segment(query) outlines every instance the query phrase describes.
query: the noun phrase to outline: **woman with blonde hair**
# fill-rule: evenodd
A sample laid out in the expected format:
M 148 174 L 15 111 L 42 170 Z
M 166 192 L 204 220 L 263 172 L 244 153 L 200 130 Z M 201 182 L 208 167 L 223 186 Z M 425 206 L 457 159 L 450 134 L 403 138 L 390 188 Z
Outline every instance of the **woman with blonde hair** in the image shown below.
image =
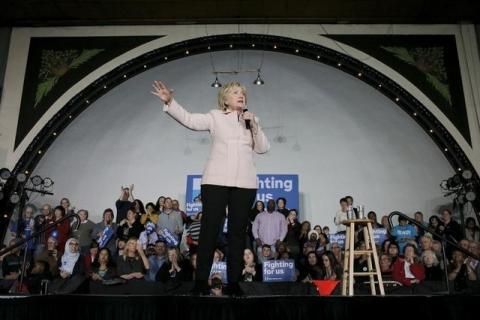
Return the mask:
M 242 295 L 238 282 L 241 280 L 243 254 L 245 243 L 245 235 L 250 209 L 256 197 L 257 183 L 256 169 L 253 159 L 254 152 L 260 154 L 269 151 L 270 145 L 254 114 L 246 110 L 247 96 L 245 87 L 237 82 L 231 82 L 221 88 L 218 94 L 218 108 L 203 114 L 188 112 L 173 99 L 173 91 L 160 81 L 154 81 L 152 93 L 160 98 L 164 104 L 163 110 L 187 128 L 199 131 L 209 131 L 213 142 L 210 154 L 202 176 L 201 189 L 202 208 L 203 214 L 199 242 L 196 281 L 193 293 L 208 295 L 208 282 L 216 240 L 222 226 L 222 221 L 227 208 L 229 213 L 228 230 L 228 240 L 229 250 L 227 260 L 227 274 L 230 293 L 234 295 Z
M 123 251 L 122 255 L 118 257 L 117 262 L 117 272 L 120 277 L 126 280 L 139 279 L 143 279 L 149 268 L 149 262 L 143 250 L 141 242 L 136 239 L 138 238 L 131 237 L 127 242 Z

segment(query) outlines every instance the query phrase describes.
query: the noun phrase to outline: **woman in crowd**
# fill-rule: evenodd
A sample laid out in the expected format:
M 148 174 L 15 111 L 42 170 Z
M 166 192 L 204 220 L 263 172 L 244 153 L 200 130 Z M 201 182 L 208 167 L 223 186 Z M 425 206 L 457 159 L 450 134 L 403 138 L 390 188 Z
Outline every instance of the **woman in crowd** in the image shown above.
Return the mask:
M 465 263 L 465 254 L 458 250 L 453 250 L 452 255 L 452 263 L 447 267 L 448 275 L 448 279 L 451 281 L 455 281 L 455 287 L 457 291 L 461 291 L 467 287 L 467 280 L 473 281 L 477 280 L 476 274 L 470 265 Z
M 50 235 L 56 237 L 58 245 L 58 249 L 62 254 L 65 247 L 66 242 L 70 234 L 70 221 L 67 219 L 61 222 L 57 222 L 66 215 L 64 206 L 58 206 L 54 208 L 54 213 L 56 228 L 52 229 Z M 66 202 L 62 199 L 62 204 L 63 202 L 66 206 Z
M 394 264 L 399 256 L 399 247 L 397 243 L 393 241 L 392 240 L 388 246 L 387 254 L 391 257 L 392 261 Z
M 47 247 L 42 250 L 38 255 L 35 260 L 38 261 L 44 261 L 48 263 L 49 272 L 54 278 L 58 276 L 59 272 L 59 265 L 58 261 L 60 254 L 57 249 L 57 239 L 51 236 L 47 240 Z
M 244 262 L 244 266 L 242 272 L 242 277 L 244 282 L 261 281 L 262 279 L 262 272 L 261 265 L 256 262 L 256 259 L 254 254 L 252 250 L 248 248 L 244 249 L 244 254 L 243 258 Z
M 286 236 L 284 241 L 288 248 L 291 255 L 295 258 L 297 258 L 300 252 L 300 244 L 299 240 L 300 230 L 301 227 L 297 219 L 298 214 L 296 209 L 291 209 L 287 217 L 287 227 L 288 227 Z
M 119 225 L 117 229 L 117 238 L 127 241 L 128 239 L 133 237 L 138 239 L 141 233 L 144 229 L 140 222 L 136 217 L 135 207 L 131 207 L 127 212 L 127 218 L 120 221 Z
M 330 246 L 328 237 L 323 233 L 319 233 L 318 238 L 318 245 L 316 250 L 317 254 L 318 255 L 320 256 L 325 252 L 330 250 Z
M 392 259 L 388 254 L 382 253 L 379 259 L 380 268 L 382 276 L 385 280 L 388 276 L 391 281 L 392 271 Z
M 154 203 L 152 202 L 150 202 L 146 204 L 146 211 L 145 213 L 141 215 L 140 220 L 141 224 L 144 225 L 149 221 L 155 224 L 156 225 L 158 221 L 159 215 L 156 211 L 156 207 Z
M 401 283 L 406 286 L 410 286 L 412 285 L 421 283 L 425 278 L 425 269 L 423 265 L 419 260 L 416 252 L 416 248 L 413 244 L 407 243 L 404 248 L 404 258 L 398 258 L 395 262 L 393 266 L 393 270 L 392 275 L 394 280 Z
M 141 243 L 134 236 L 127 241 L 124 251 L 123 249 L 123 255 L 118 257 L 117 262 L 117 272 L 120 277 L 126 280 L 139 279 L 143 279 L 145 275 L 149 268 L 149 262 L 143 250 Z
M 98 244 L 94 239 L 90 244 L 88 254 L 84 256 L 85 272 L 88 277 L 91 275 L 92 271 L 92 265 L 96 262 L 98 258 L 99 248 Z
M 305 242 L 309 241 L 309 234 L 311 230 L 311 225 L 309 221 L 303 221 L 301 224 L 299 236 L 299 248 L 302 249 L 303 249 Z
M 84 255 L 88 255 L 90 247 L 91 242 L 95 237 L 93 231 L 96 225 L 92 221 L 88 219 L 89 215 L 88 211 L 84 209 L 80 209 L 77 213 L 80 218 L 80 223 L 77 230 L 72 233 L 72 236 L 78 239 L 80 244 L 80 252 Z
M 78 290 L 84 282 L 86 278 L 83 257 L 80 253 L 80 249 L 78 240 L 74 238 L 69 238 L 66 242 L 63 254 L 60 261 L 59 272 L 60 277 L 54 280 L 50 286 L 49 289 L 51 293 L 62 294 L 72 293 Z
M 433 215 L 429 218 L 429 222 L 428 227 L 430 231 L 440 235 L 444 234 L 443 233 L 443 223 L 438 216 L 434 215 Z M 435 236 L 433 238 L 437 240 L 439 240 L 441 239 Z
M 475 219 L 472 217 L 468 217 L 466 220 L 465 235 L 467 240 L 478 242 L 480 241 L 480 229 L 476 223 Z
M 341 266 L 337 263 L 335 257 L 331 251 L 326 251 L 322 254 L 321 259 L 321 267 L 323 275 L 323 280 L 341 280 L 342 278 L 342 274 L 343 270 Z
M 344 262 L 344 254 L 341 247 L 339 243 L 335 242 L 333 243 L 331 243 L 331 250 L 335 257 L 336 261 L 339 265 L 343 266 Z
M 318 259 L 316 254 L 314 253 L 316 252 L 309 252 L 307 255 L 306 260 L 306 264 L 303 269 L 302 267 L 300 278 L 303 282 L 310 282 L 313 280 L 322 280 L 324 274 L 322 270 L 322 266 L 318 263 Z
M 192 271 L 189 267 L 188 261 L 183 260 L 178 248 L 170 247 L 167 254 L 168 256 L 167 260 L 160 268 L 156 275 L 156 281 L 159 281 L 163 283 L 177 282 L 182 281 L 188 281 L 192 279 Z
M 424 250 L 421 256 L 421 259 L 425 269 L 425 280 L 428 281 L 441 281 L 444 279 L 443 272 L 439 265 L 439 262 L 435 254 L 432 250 Z
M 136 215 L 137 213 L 137 217 L 139 217 L 144 214 L 146 213 L 145 208 L 143 202 L 139 199 L 135 199 L 134 201 L 135 211 Z
M 101 281 L 114 279 L 116 276 L 116 271 L 112 259 L 111 254 L 108 248 L 102 248 L 98 254 L 98 259 L 94 262 L 92 266 L 92 270 L 91 279 L 95 281 Z

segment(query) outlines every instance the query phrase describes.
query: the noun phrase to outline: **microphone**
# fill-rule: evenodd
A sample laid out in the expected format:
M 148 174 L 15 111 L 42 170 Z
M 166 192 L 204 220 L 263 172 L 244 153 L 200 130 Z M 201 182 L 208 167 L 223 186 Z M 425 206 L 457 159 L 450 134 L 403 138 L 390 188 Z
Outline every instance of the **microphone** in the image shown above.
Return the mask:
M 245 125 L 247 130 L 250 130 L 251 128 L 250 124 L 250 120 L 245 120 Z M 247 112 L 248 110 L 248 108 L 244 108 L 242 112 L 243 113 Z

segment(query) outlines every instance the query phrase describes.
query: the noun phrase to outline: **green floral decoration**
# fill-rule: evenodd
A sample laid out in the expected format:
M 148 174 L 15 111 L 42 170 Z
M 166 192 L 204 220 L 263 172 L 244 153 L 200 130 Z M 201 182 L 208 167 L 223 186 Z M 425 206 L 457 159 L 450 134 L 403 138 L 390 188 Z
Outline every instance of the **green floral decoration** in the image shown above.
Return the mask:
M 427 81 L 435 90 L 439 92 L 444 99 L 448 102 L 449 106 L 452 106 L 452 99 L 450 89 L 448 83 L 448 79 L 445 66 L 444 53 L 444 47 L 428 47 L 424 48 L 420 47 L 415 48 L 395 47 L 386 47 L 382 46 L 381 48 L 395 55 L 396 57 L 405 62 L 416 67 L 421 72 L 425 75 Z
M 106 49 L 85 49 L 83 50 L 42 50 L 41 60 L 41 64 L 38 76 L 39 80 L 39 83 L 37 87 L 34 107 L 36 107 L 41 100 L 49 93 L 61 77 L 71 70 L 77 68 L 101 52 Z

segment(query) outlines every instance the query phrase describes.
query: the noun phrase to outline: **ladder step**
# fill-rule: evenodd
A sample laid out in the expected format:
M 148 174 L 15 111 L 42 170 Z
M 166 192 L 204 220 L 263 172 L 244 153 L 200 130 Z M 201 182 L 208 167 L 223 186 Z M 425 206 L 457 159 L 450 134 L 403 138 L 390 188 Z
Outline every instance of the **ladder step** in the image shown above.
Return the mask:
M 373 252 L 373 250 L 356 250 L 352 253 L 357 254 L 372 254 Z
M 373 271 L 369 272 L 353 272 L 353 275 L 356 276 L 372 275 L 377 275 L 377 272 Z

